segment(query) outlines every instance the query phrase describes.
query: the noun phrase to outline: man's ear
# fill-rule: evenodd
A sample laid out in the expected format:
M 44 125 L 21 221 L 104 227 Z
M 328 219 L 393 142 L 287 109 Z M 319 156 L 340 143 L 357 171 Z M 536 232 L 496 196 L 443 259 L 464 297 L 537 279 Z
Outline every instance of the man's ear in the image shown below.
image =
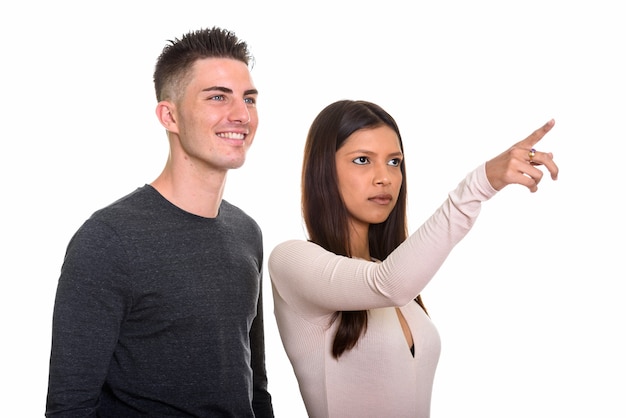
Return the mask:
M 178 133 L 177 120 L 175 113 L 176 107 L 172 102 L 163 100 L 158 103 L 156 109 L 156 113 L 157 117 L 162 125 L 166 130 L 171 132 Z

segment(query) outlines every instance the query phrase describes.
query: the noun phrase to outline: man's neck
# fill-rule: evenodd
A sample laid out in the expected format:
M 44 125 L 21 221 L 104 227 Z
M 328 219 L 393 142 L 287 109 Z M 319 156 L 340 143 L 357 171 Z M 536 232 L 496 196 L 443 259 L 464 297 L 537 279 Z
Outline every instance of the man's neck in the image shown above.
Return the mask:
M 226 181 L 226 172 L 220 173 L 214 173 L 202 177 L 177 173 L 168 166 L 162 172 L 151 184 L 162 196 L 176 206 L 185 211 L 202 217 L 211 218 L 215 218 L 218 214 L 223 194 Z

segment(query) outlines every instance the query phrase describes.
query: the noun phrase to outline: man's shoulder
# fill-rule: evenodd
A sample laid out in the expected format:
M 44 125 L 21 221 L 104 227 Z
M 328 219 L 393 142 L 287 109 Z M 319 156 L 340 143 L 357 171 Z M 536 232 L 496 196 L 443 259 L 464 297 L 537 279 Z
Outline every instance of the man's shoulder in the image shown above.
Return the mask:
M 95 211 L 92 216 L 100 216 L 105 215 L 114 211 L 125 210 L 130 210 L 138 208 L 142 208 L 152 199 L 154 199 L 154 190 L 149 185 L 145 185 L 139 187 L 109 204 Z
M 239 226 L 249 231 L 251 228 L 255 230 L 259 233 L 261 232 L 260 227 L 255 219 L 244 210 L 241 208 L 223 199 L 220 206 L 220 212 L 219 216 L 222 221 L 231 225 Z
M 256 222 L 245 210 L 236 205 L 231 203 L 226 200 L 222 200 L 220 206 L 220 216 L 225 215 L 223 216 L 235 217 L 244 219 L 248 219 L 253 222 Z
M 112 226 L 127 222 L 136 222 L 141 219 L 150 220 L 155 218 L 153 212 L 157 200 L 156 191 L 147 185 L 139 187 L 127 194 L 107 205 L 93 212 L 86 223 L 95 222 L 108 224 Z

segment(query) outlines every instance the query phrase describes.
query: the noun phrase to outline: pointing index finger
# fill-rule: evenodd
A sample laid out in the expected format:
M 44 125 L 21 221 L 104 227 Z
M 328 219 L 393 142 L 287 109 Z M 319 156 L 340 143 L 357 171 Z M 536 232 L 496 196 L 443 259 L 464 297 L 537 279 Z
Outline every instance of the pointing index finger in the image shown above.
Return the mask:
M 541 127 L 536 130 L 525 139 L 519 144 L 527 148 L 531 148 L 543 138 L 545 134 L 549 132 L 555 124 L 555 120 L 553 118 L 547 122 Z

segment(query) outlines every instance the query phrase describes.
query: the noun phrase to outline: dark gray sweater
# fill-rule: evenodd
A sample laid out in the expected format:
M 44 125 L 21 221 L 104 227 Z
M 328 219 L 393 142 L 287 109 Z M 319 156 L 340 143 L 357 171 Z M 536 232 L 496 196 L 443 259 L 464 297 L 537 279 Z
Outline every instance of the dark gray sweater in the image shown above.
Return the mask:
M 185 416 L 208 417 L 273 417 L 265 369 L 262 299 L 261 295 L 263 251 L 261 230 L 255 221 L 238 208 L 223 200 L 217 218 L 203 218 L 181 210 L 162 197 L 153 187 L 146 185 L 91 216 L 74 235 L 68 246 L 59 281 L 54 310 L 46 417 L 130 417 L 139 416 L 162 417 Z

